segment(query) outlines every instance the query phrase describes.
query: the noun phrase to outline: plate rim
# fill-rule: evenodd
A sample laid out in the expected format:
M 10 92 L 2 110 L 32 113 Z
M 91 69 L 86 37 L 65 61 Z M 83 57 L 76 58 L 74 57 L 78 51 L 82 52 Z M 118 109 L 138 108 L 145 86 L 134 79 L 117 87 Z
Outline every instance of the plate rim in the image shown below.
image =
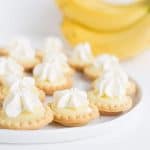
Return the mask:
M 7 136 L 8 138 L 8 142 L 7 139 L 0 140 L 0 143 L 11 143 L 9 144 L 15 143 L 20 144 L 31 143 L 40 143 L 38 144 L 45 143 L 59 143 L 61 142 L 75 140 L 79 138 L 80 139 L 84 138 L 81 136 L 74 138 L 70 139 L 64 138 L 63 140 L 58 138 L 55 142 L 55 140 L 52 141 L 44 140 L 46 138 L 43 138 L 43 140 L 37 140 L 40 142 L 36 142 L 36 140 L 36 139 L 28 138 L 32 141 L 26 140 L 28 141 L 23 141 L 20 139 L 15 142 L 15 140 L 11 138 L 14 136 L 19 136 L 20 134 L 24 137 L 32 137 L 33 134 L 38 137 L 40 135 L 44 135 L 45 137 L 49 137 L 53 135 L 69 133 L 75 134 L 82 131 L 83 132 L 89 131 L 89 129 L 94 132 L 86 136 L 83 137 L 85 137 L 98 136 L 96 135 L 98 134 L 94 133 L 97 129 L 98 130 L 102 129 L 108 126 L 112 126 L 116 124 L 118 123 L 116 122 L 120 122 L 124 120 L 126 119 L 124 118 L 128 118 L 133 115 L 132 114 L 138 110 L 141 105 L 143 101 L 143 92 L 141 87 L 137 81 L 133 80 L 136 84 L 137 85 L 138 93 L 137 95 L 139 99 L 138 101 L 132 109 L 120 116 L 109 121 L 104 122 L 100 124 L 96 124 L 89 126 L 78 127 L 72 128 L 62 128 L 51 130 L 48 129 L 44 130 L 14 130 L 4 129 L 0 129 L 0 137 L 3 137 L 5 133 L 6 138 Z

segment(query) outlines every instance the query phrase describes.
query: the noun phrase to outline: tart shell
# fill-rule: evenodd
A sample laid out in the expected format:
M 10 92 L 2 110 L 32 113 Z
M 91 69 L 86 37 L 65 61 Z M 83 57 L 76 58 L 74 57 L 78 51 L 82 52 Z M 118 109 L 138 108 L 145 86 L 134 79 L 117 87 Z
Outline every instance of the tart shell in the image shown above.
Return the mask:
M 53 85 L 47 82 L 48 83 L 46 83 L 42 81 L 38 81 L 37 79 L 36 84 L 36 86 L 40 89 L 45 92 L 46 95 L 53 95 L 54 92 L 58 90 L 62 90 L 65 89 L 73 87 L 72 86 L 72 79 L 67 79 L 67 80 L 64 84 L 58 85 Z
M 34 59 L 30 61 L 18 62 L 19 63 L 23 66 L 25 71 L 28 72 L 32 72 L 33 68 L 38 64 L 40 63 L 40 60 L 37 58 Z
M 76 61 L 69 60 L 69 65 L 74 69 L 78 71 L 83 72 L 86 67 L 90 65 L 87 64 L 85 64 L 78 62 L 74 62 Z
M 53 112 L 54 116 L 54 122 L 61 124 L 61 125 L 70 127 L 81 126 L 87 124 L 92 120 L 98 118 L 99 114 L 98 109 L 93 105 L 91 105 L 92 111 L 88 113 L 84 114 L 76 115 L 64 114 L 66 115 L 56 112 L 55 111 L 53 104 L 51 104 L 49 105 Z
M 41 90 L 38 90 L 39 94 L 39 99 L 42 101 L 40 102 L 44 102 L 46 97 L 45 93 Z
M 84 73 L 88 79 L 93 80 L 97 79 L 100 75 L 101 74 L 97 71 L 93 71 L 90 67 L 86 67 L 84 70 Z
M 95 97 L 92 101 L 92 97 L 94 96 L 90 96 L 91 101 L 89 102 L 94 105 L 98 108 L 99 112 L 100 110 L 101 115 L 117 115 L 125 111 L 129 110 L 132 106 L 132 98 L 128 96 L 126 96 L 126 100 L 122 103 L 114 103 L 114 104 L 106 102 L 107 103 L 103 102 L 103 104 L 100 100 L 99 101 L 97 96 L 97 98 Z M 106 101 L 109 101 L 107 98 Z
M 7 50 L 4 48 L 0 48 L 0 56 L 8 56 L 9 55 Z
M 40 59 L 36 56 L 36 58 L 31 61 L 26 61 L 22 62 L 16 61 L 23 66 L 25 71 L 30 72 L 31 72 L 34 67 L 38 64 L 40 63 Z M 0 56 L 4 56 L 9 57 L 9 52 L 4 48 L 0 48 Z
M 23 130 L 33 130 L 42 128 L 47 125 L 51 122 L 52 122 L 53 118 L 53 114 L 51 110 L 47 107 L 43 116 L 38 118 L 26 121 L 23 118 L 19 120 L 19 118 L 16 122 L 16 120 L 12 120 L 8 118 L 7 119 L 3 119 L 3 116 L 1 116 L 2 115 L 4 115 L 4 112 L 2 110 L 0 111 L 0 128 L 8 129 Z
M 136 93 L 137 89 L 136 85 L 133 81 L 129 81 L 129 84 L 127 90 L 127 95 L 132 96 L 134 96 Z

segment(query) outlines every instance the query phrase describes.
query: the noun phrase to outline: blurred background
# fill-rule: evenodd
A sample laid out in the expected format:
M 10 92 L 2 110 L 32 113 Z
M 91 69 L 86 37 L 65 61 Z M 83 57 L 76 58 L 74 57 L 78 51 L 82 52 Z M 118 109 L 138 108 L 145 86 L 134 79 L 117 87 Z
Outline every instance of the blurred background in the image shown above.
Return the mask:
M 23 35 L 28 37 L 37 45 L 46 37 L 50 35 L 57 35 L 61 36 L 63 35 L 61 31 L 61 23 L 65 14 L 63 10 L 62 9 L 60 10 L 55 0 L 0 0 L 0 44 L 4 44 L 7 41 L 15 36 Z M 149 59 L 150 53 L 149 51 L 145 51 L 140 55 L 136 56 L 134 59 L 130 59 L 124 63 L 124 66 L 130 71 L 131 75 L 135 76 L 139 76 L 139 78 L 143 78 L 144 79 L 149 77 L 149 74 L 144 72 L 148 72 L 149 69 L 145 66 L 150 63 Z M 140 39 L 144 40 L 143 39 L 142 33 L 146 31 L 147 30 L 142 30 L 138 29 L 136 33 L 141 32 L 140 35 Z M 127 34 L 126 38 L 122 40 L 125 42 L 131 34 Z M 56 1 L 69 2 L 70 2 L 70 0 L 58 0 Z M 137 39 L 136 35 L 134 39 L 132 36 L 132 40 Z M 66 3 L 62 6 L 68 6 L 68 4 Z M 126 49 L 127 52 L 130 53 L 130 50 Z M 86 0 L 81 1 L 86 3 Z M 142 9 L 136 8 L 140 11 Z M 128 47 L 131 48 L 130 44 Z M 106 46 L 110 44 L 105 44 Z M 150 28 L 149 29 L 149 30 L 146 28 L 149 32 Z M 143 28 L 145 29 L 144 25 Z M 120 44 L 120 42 L 117 43 Z
M 59 35 L 60 14 L 58 10 L 54 4 L 53 0 L 4 0 L 0 0 L 0 43 L 2 43 L 6 41 L 7 39 L 12 38 L 15 36 L 28 36 L 36 38 L 40 38 L 48 36 L 51 34 Z
M 122 59 L 127 59 L 136 55 L 140 54 L 144 49 L 149 49 L 150 45 L 150 16 L 148 4 L 143 4 L 139 5 L 132 3 L 135 1 L 143 1 L 141 0 L 118 0 L 114 2 L 113 0 L 70 0 L 15 0 L 0 0 L 1 5 L 0 6 L 0 44 L 2 44 L 7 40 L 12 38 L 15 36 L 27 36 L 34 40 L 39 41 L 44 37 L 51 35 L 57 35 L 65 37 L 69 44 L 73 46 L 81 42 L 89 42 L 92 46 L 94 54 L 108 53 L 116 55 Z
M 40 45 L 42 40 L 46 37 L 52 35 L 57 35 L 63 37 L 62 28 L 61 24 L 65 17 L 62 16 L 67 16 L 67 18 L 70 18 L 63 9 L 60 9 L 60 4 L 58 8 L 58 2 L 66 2 L 61 6 L 66 6 L 70 8 L 68 1 L 69 3 L 72 1 L 68 0 L 57 0 L 57 6 L 56 4 L 56 0 L 0 0 L 0 44 L 3 44 L 16 36 L 26 36 L 33 41 L 33 45 L 35 44 L 36 46 Z M 149 57 L 150 55 L 150 51 L 148 49 L 141 54 L 132 59 L 126 59 L 128 60 L 123 63 L 124 66 L 131 75 L 137 78 L 143 79 L 142 83 L 143 81 L 147 82 L 145 78 L 149 78 L 149 68 L 145 67 L 150 63 Z M 146 30 L 150 31 L 150 28 L 146 29 L 148 28 L 144 26 L 141 27 L 144 29 L 136 29 L 136 33 L 140 33 L 139 38 L 143 40 L 143 36 L 141 35 L 145 35 L 145 31 L 146 33 L 150 33 Z M 127 34 L 123 39 L 124 43 L 132 34 L 132 30 L 131 32 Z M 142 10 L 138 8 L 135 8 L 138 14 L 141 10 L 141 14 L 143 14 L 143 8 L 142 6 Z M 117 13 L 114 9 L 110 11 L 108 11 L 111 16 L 111 11 L 118 14 L 118 10 Z M 131 38 L 133 39 L 128 41 L 136 40 L 137 36 Z M 130 53 L 131 50 L 126 49 L 125 52 Z M 81 2 L 85 2 L 82 4 L 85 4 L 86 0 L 80 1 Z M 88 0 L 86 1 L 89 2 L 94 2 L 95 0 L 94 1 Z M 85 26 L 81 27 L 86 29 L 88 27 Z M 111 39 L 116 40 L 116 37 Z M 106 46 L 110 45 L 106 43 L 105 46 Z M 132 46 L 128 45 L 129 49 Z M 131 11 L 132 13 L 132 9 L 128 9 Z M 150 14 L 146 12 L 146 16 L 148 14 Z M 122 9 L 119 11 L 122 12 Z M 150 18 L 149 21 L 147 24 L 150 22 Z M 117 43 L 120 44 L 120 41 Z M 144 11 L 145 13 L 145 9 L 144 7 Z M 122 38 L 118 38 L 118 40 L 120 39 Z M 133 42 L 130 44 L 134 43 L 136 42 Z M 79 0 L 76 1 L 79 2 Z M 97 0 L 100 1 L 102 0 Z M 124 1 L 126 0 L 121 0 Z M 124 13 L 124 8 L 123 11 Z M 112 26 L 107 26 L 110 27 Z M 113 49 L 116 50 L 118 49 Z M 147 11 L 147 7 L 146 10 Z

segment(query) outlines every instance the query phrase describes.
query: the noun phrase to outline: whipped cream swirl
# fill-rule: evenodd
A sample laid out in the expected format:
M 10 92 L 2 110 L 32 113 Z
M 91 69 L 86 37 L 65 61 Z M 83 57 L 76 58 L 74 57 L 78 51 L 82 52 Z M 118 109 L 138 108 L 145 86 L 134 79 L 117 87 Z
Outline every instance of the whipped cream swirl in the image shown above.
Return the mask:
M 114 68 L 108 71 L 104 72 L 102 76 L 100 77 L 102 78 L 97 79 L 95 83 L 96 89 L 98 89 L 99 93 L 100 96 L 117 97 L 121 97 L 126 95 L 127 88 L 128 84 L 128 77 L 127 75 L 121 67 L 117 67 L 115 68 Z
M 56 107 L 61 108 L 73 108 L 84 107 L 88 107 L 89 104 L 86 92 L 75 88 L 71 88 L 73 89 L 62 90 L 64 91 L 58 91 L 54 93 L 54 97 L 53 102 L 56 106 Z
M 14 60 L 10 58 L 2 57 L 0 59 L 0 77 L 4 80 L 2 81 L 7 83 L 6 84 L 10 85 L 20 77 L 23 76 L 23 67 Z
M 49 81 L 51 83 L 57 83 L 61 80 L 64 80 L 65 74 L 66 72 L 64 71 L 66 71 L 62 64 L 58 61 L 56 60 L 54 60 L 50 62 L 44 62 L 40 64 L 35 67 L 33 73 L 36 78 L 42 81 Z
M 105 55 L 101 55 L 95 58 L 95 60 L 93 64 L 93 67 L 101 71 L 102 72 L 103 72 L 112 68 L 117 65 L 119 65 L 119 60 L 114 56 L 103 54 Z
M 61 63 L 67 63 L 68 62 L 68 58 L 67 57 L 64 53 L 60 52 L 55 51 L 57 52 L 47 53 L 48 54 L 44 55 L 43 60 L 45 62 L 49 62 L 57 60 L 58 61 Z
M 5 98 L 3 106 L 3 110 L 4 110 L 8 117 L 16 117 L 23 112 L 29 112 L 34 113 L 35 109 L 38 109 L 38 111 L 43 112 L 44 112 L 44 108 L 41 102 L 40 101 L 39 96 L 36 90 L 34 79 L 30 77 L 25 77 L 21 79 L 19 79 L 14 83 L 13 84 L 10 89 L 8 96 Z
M 26 61 L 34 59 L 36 54 L 35 49 L 32 48 L 30 42 L 28 40 L 24 39 L 18 39 L 11 41 L 9 45 L 7 46 L 7 50 L 8 50 L 11 57 L 18 61 L 23 62 L 21 61 Z
M 47 54 L 51 52 L 59 52 L 63 50 L 63 44 L 61 40 L 57 37 L 49 37 L 45 40 L 43 50 L 45 54 Z
M 72 58 L 71 59 L 79 60 L 80 61 L 87 64 L 91 64 L 93 60 L 93 55 L 92 54 L 90 45 L 87 43 L 82 43 L 84 44 L 79 44 L 74 48 L 73 53 L 71 56 Z

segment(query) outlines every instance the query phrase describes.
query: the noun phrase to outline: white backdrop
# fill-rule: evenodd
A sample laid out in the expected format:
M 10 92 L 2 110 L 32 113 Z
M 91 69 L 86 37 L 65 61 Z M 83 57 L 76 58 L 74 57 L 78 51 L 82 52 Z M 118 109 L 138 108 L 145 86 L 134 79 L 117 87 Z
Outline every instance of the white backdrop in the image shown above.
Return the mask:
M 16 36 L 24 35 L 25 36 L 43 37 L 48 36 L 50 33 L 58 35 L 59 33 L 60 16 L 59 12 L 53 2 L 53 0 L 0 0 L 0 43 L 11 37 Z
M 69 148 L 77 150 L 83 149 L 91 149 L 91 144 L 93 149 L 106 149 L 119 150 L 134 149 L 139 150 L 143 149 L 148 150 L 150 149 L 150 145 L 149 141 L 150 137 L 150 121 L 149 117 L 150 111 L 149 106 L 150 108 L 150 97 L 149 93 L 150 87 L 150 52 L 148 51 L 142 55 L 135 58 L 124 63 L 124 66 L 131 74 L 134 77 L 141 83 L 144 90 L 144 98 L 145 104 L 141 124 L 135 125 L 137 130 L 133 130 L 133 132 L 122 135 L 116 138 L 109 139 L 107 142 L 103 142 L 103 140 L 98 137 L 91 139 L 69 143 L 48 145 L 6 145 L 4 144 L 0 145 L 0 150 L 9 149 L 13 150 L 22 149 L 35 149 L 46 150 L 51 148 L 54 149 L 65 149 Z M 8 39 L 12 38 L 14 36 L 22 35 L 31 37 L 33 39 L 38 39 L 38 40 L 51 34 L 60 35 L 59 28 L 60 20 L 60 14 L 56 8 L 52 0 L 0 0 L 0 43 L 2 43 Z

